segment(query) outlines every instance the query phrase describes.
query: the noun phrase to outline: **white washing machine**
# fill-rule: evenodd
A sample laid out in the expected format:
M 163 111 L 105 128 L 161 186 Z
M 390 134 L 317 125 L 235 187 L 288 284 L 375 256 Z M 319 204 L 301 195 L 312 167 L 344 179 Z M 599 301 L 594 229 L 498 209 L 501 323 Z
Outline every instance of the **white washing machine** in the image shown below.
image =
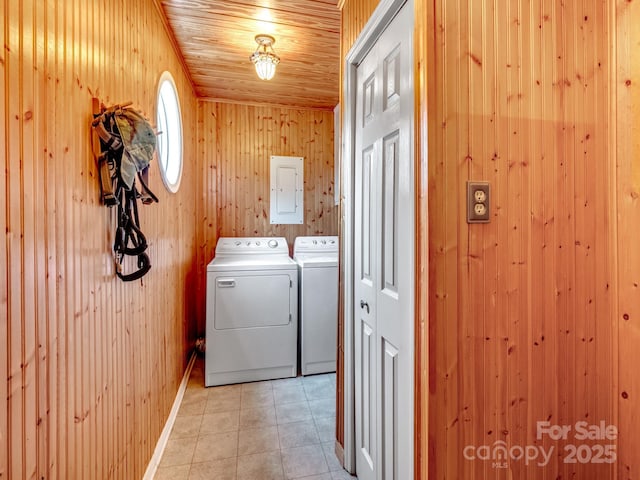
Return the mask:
M 237 238 L 223 237 L 218 240 L 215 256 L 207 268 L 205 386 L 255 381 L 296 376 L 297 372 L 297 316 L 298 272 L 296 263 L 290 258 L 286 238 Z
M 338 254 L 339 248 L 338 237 L 332 236 L 297 237 L 294 244 L 294 259 L 298 265 L 300 276 L 299 300 L 300 318 L 300 350 L 301 374 L 306 375 L 336 371 L 337 332 L 338 316 Z

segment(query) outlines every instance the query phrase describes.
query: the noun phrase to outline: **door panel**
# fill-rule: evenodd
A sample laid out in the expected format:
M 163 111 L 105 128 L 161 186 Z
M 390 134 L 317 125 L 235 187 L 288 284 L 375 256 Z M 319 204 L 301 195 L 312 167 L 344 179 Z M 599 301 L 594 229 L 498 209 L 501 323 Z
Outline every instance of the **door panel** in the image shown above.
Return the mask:
M 382 266 L 381 287 L 388 292 L 397 293 L 396 275 L 397 259 L 397 244 L 396 240 L 397 230 L 397 173 L 398 165 L 397 156 L 399 135 L 397 131 L 384 140 L 384 157 L 383 162 L 384 166 L 382 184 L 382 198 L 383 202 L 382 213 L 382 255 L 383 257 Z
M 355 370 L 356 467 L 359 480 L 413 479 L 413 340 L 414 302 L 413 283 L 414 220 L 413 197 L 413 105 L 412 64 L 412 12 L 410 6 L 405 5 L 384 32 L 357 68 L 356 119 L 354 180 L 354 306 Z
M 383 478 L 386 480 L 393 480 L 397 478 L 396 474 L 397 468 L 397 421 L 398 417 L 397 402 L 397 368 L 398 350 L 389 342 L 383 340 L 382 376 L 382 411 L 383 423 L 381 454 Z
M 361 90 L 363 93 L 363 126 L 373 120 L 374 112 L 375 88 L 375 76 L 371 75 L 364 83 Z
M 366 322 L 362 321 L 362 375 L 361 406 L 363 417 L 361 436 L 362 440 L 361 450 L 368 467 L 373 470 L 373 458 L 376 456 L 372 450 L 375 443 L 374 435 L 376 430 L 375 425 L 375 387 L 374 383 L 375 361 L 372 335 L 373 331 Z
M 376 232 L 372 229 L 376 226 L 374 220 L 375 213 L 372 202 L 372 190 L 375 186 L 373 175 L 375 169 L 373 151 L 373 147 L 368 147 L 363 154 L 362 163 L 361 189 L 362 193 L 361 207 L 362 219 L 362 231 L 360 245 L 362 256 L 362 261 L 361 270 L 362 274 L 361 279 L 368 282 L 372 287 L 372 255 L 371 240 Z M 375 193 L 373 197 L 375 200 Z
M 385 111 L 399 101 L 400 97 L 400 51 L 398 46 L 384 59 L 384 90 L 385 94 L 384 101 L 384 109 Z
M 356 207 L 359 214 L 358 232 L 355 236 L 356 246 L 355 260 L 357 265 L 357 277 L 359 286 L 358 303 L 355 317 L 357 326 L 355 330 L 358 337 L 355 350 L 355 369 L 363 374 L 356 377 L 356 412 L 362 412 L 361 421 L 356 427 L 356 446 L 360 460 L 358 475 L 360 480 L 375 480 L 375 464 L 377 439 L 376 388 L 376 379 L 377 363 L 376 346 L 375 283 L 377 254 L 375 237 L 377 230 L 377 172 L 376 148 L 369 146 L 362 153 L 359 165 L 356 170 Z

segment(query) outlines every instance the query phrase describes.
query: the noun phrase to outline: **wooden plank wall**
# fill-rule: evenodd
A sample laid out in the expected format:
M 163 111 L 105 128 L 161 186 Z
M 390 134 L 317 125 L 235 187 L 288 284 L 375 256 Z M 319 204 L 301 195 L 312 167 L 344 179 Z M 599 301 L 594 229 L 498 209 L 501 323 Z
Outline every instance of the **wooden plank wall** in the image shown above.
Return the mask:
M 338 3 L 342 13 L 341 22 L 341 58 L 344 59 L 355 42 L 358 36 L 370 18 L 373 12 L 378 5 L 380 0 L 343 0 Z M 343 64 L 340 68 L 344 68 Z
M 0 150 L 3 156 L 0 171 L 0 228 L 7 233 L 0 236 L 0 410 L 0 479 L 141 479 L 169 412 L 186 364 L 190 333 L 188 325 L 194 298 L 187 284 L 195 264 L 195 180 L 200 173 L 196 169 L 196 99 L 152 0 L 61 0 L 55 1 L 24 0 L 1 2 L 0 15 L 4 44 L 0 57 Z M 150 243 L 151 272 L 141 281 L 125 284 L 115 278 L 111 252 L 115 217 L 99 203 L 99 184 L 90 142 L 91 100 L 95 95 L 108 104 L 131 100 L 153 119 L 158 76 L 167 68 L 175 75 L 182 104 L 185 138 L 185 167 L 180 193 L 171 196 L 164 188 L 156 165 L 151 168 L 151 189 L 160 197 L 160 205 L 140 207 L 142 227 Z
M 415 420 L 414 424 L 415 472 L 414 477 L 418 479 L 427 478 L 429 458 L 428 442 L 429 428 L 429 313 L 430 249 L 429 238 L 430 206 L 428 182 L 429 151 L 428 134 L 428 117 L 430 97 L 427 86 L 430 75 L 429 68 L 429 56 L 430 34 L 428 29 L 429 7 L 428 2 L 414 1 L 415 16 L 414 21 L 414 83 L 415 87 L 414 98 L 416 106 L 415 111 L 415 140 L 416 163 L 415 167 L 416 217 L 415 225 L 416 231 L 416 255 L 415 276 L 416 280 L 415 303 L 416 314 L 415 323 L 415 348 L 416 362 L 414 374 L 415 378 Z
M 640 377 L 638 370 L 640 359 L 640 251 L 638 247 L 640 235 L 640 64 L 637 50 L 640 45 L 640 4 L 623 0 L 612 1 L 612 30 L 617 34 L 613 50 L 617 60 L 613 101 L 614 108 L 610 123 L 617 126 L 615 140 L 612 144 L 618 167 L 616 179 L 618 212 L 618 270 L 619 297 L 617 314 L 614 318 L 619 328 L 619 349 L 617 353 L 619 380 L 615 396 L 618 403 L 619 425 L 620 432 L 618 478 L 628 480 L 640 477 L 640 396 Z
M 196 197 L 197 259 L 197 321 L 196 330 L 199 337 L 205 337 L 206 331 L 206 269 L 208 264 L 214 257 L 216 243 L 219 235 L 218 222 L 218 195 L 220 179 L 218 161 L 219 150 L 218 141 L 218 117 L 214 102 L 198 101 L 197 110 L 197 130 L 198 156 L 200 167 L 200 177 L 197 184 Z
M 431 277 L 430 295 L 431 357 L 430 473 L 435 478 L 556 478 L 611 479 L 615 468 L 607 464 L 566 464 L 565 444 L 608 444 L 608 441 L 587 442 L 575 440 L 573 429 L 565 443 L 536 438 L 536 421 L 572 426 L 577 422 L 616 424 L 614 403 L 615 287 L 615 205 L 610 194 L 616 164 L 610 156 L 609 97 L 610 42 L 609 11 L 606 2 L 591 0 L 575 2 L 489 0 L 452 2 L 436 0 L 428 29 L 435 33 L 429 67 L 429 154 Z M 493 468 L 491 461 L 465 460 L 462 450 L 467 446 L 493 445 L 500 440 L 511 446 L 541 445 L 557 452 L 546 467 L 511 460 L 505 468 Z M 489 180 L 492 188 L 492 223 L 470 226 L 465 222 L 465 181 Z
M 573 2 L 489 0 L 477 1 L 416 0 L 416 12 L 428 12 L 427 23 L 416 23 L 417 52 L 418 122 L 429 121 L 418 128 L 418 135 L 428 134 L 428 155 L 421 156 L 422 167 L 428 159 L 429 270 L 420 275 L 429 283 L 429 355 L 418 368 L 429 367 L 429 420 L 416 418 L 422 428 L 429 426 L 429 478 L 615 478 L 629 478 L 638 465 L 637 403 L 630 400 L 638 385 L 633 369 L 638 350 L 637 275 L 639 260 L 629 240 L 638 230 L 637 134 L 637 93 L 633 88 L 639 67 L 632 62 L 631 52 L 638 46 L 637 32 L 629 36 L 639 18 L 638 7 L 620 0 L 614 12 L 611 2 L 588 0 Z M 565 443 L 536 439 L 536 422 L 549 419 L 553 424 L 572 425 L 579 420 L 620 426 L 619 464 L 565 464 Z M 500 440 L 512 445 L 554 446 L 556 454 L 545 468 L 512 461 L 506 469 L 493 468 L 490 462 L 464 460 L 465 445 L 491 445 Z M 465 182 L 470 179 L 490 180 L 493 189 L 492 224 L 469 226 L 465 222 Z M 343 58 L 377 2 L 345 0 L 343 11 Z M 612 110 L 610 72 L 616 68 L 611 48 L 616 24 L 620 59 L 617 103 L 624 111 Z M 613 114 L 619 123 L 617 141 L 621 167 L 616 177 Z M 422 466 L 427 452 L 424 439 L 419 443 L 417 462 Z M 620 314 L 616 316 L 620 262 Z M 616 201 L 622 205 L 616 235 Z M 427 478 L 427 472 L 418 470 L 417 478 Z M 621 386 L 617 386 L 618 358 Z M 618 349 L 618 321 L 621 329 Z
M 329 110 L 312 110 L 201 101 L 199 105 L 199 139 L 204 171 L 200 183 L 201 192 L 197 197 L 205 204 L 198 213 L 198 259 L 199 279 L 204 282 L 206 266 L 214 256 L 216 242 L 219 236 L 282 236 L 286 238 L 292 251 L 295 237 L 305 235 L 338 235 L 338 210 L 334 200 L 334 148 L 333 112 Z M 269 220 L 269 163 L 271 155 L 304 156 L 305 193 L 304 198 L 304 225 L 270 225 Z M 205 301 L 203 283 L 200 287 L 198 332 L 204 332 L 205 322 L 204 309 Z

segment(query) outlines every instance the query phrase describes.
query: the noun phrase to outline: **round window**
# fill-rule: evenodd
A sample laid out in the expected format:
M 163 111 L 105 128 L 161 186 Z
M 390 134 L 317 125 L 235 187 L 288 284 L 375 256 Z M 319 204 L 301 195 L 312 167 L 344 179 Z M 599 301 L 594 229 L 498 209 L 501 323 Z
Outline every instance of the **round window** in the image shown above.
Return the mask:
M 158 141 L 159 165 L 163 181 L 168 190 L 174 193 L 178 191 L 182 173 L 182 155 L 183 151 L 182 140 L 182 122 L 179 102 L 174 80 L 169 72 L 164 72 L 161 77 L 159 83 L 157 101 L 157 127 L 159 132 Z

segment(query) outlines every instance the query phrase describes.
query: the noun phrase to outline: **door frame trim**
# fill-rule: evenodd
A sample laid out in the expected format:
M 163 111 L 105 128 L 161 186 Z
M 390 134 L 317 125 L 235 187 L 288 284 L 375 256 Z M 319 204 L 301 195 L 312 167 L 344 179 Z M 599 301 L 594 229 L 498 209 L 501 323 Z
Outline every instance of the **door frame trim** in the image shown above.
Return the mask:
M 344 338 L 343 342 L 344 352 L 344 423 L 343 427 L 344 467 L 349 473 L 355 473 L 356 468 L 355 443 L 355 378 L 353 297 L 354 299 L 354 254 L 353 247 L 354 237 L 355 147 L 357 68 L 400 10 L 406 4 L 412 4 L 414 0 L 381 0 L 349 51 L 345 58 L 343 80 L 343 101 L 344 105 L 342 129 L 343 148 L 342 157 L 342 177 L 344 224 L 342 238 L 344 274 L 343 291 L 344 307 Z

